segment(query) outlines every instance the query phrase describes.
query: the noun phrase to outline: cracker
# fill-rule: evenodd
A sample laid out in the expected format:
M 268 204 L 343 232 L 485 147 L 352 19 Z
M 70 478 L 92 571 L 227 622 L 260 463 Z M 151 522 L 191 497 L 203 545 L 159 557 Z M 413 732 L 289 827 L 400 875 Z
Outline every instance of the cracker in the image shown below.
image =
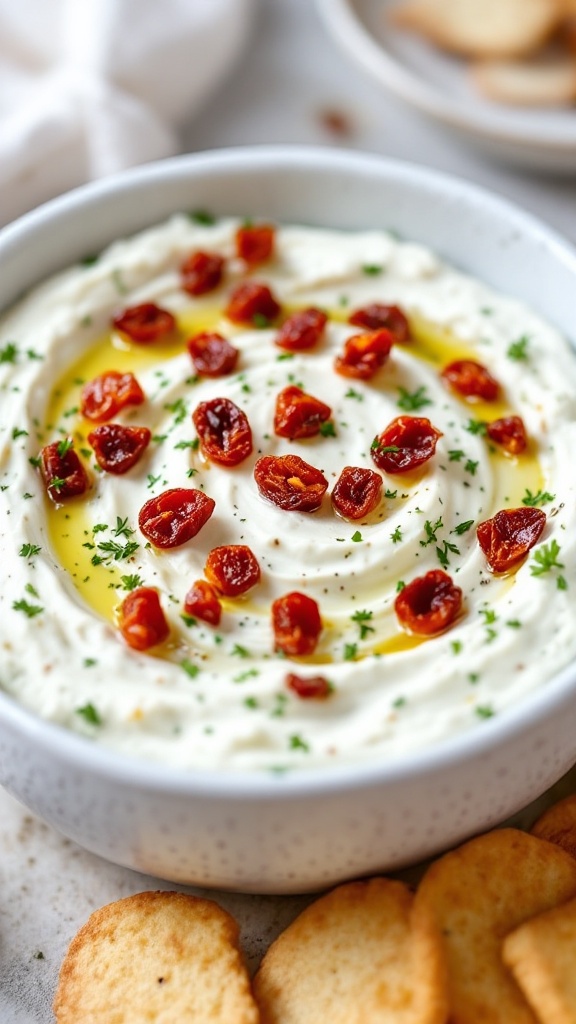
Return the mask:
M 473 80 L 480 91 L 491 100 L 515 106 L 548 107 L 570 106 L 576 101 L 576 59 L 568 53 L 566 55 L 544 56 L 524 61 L 497 61 L 493 60 L 478 62 L 472 67 Z
M 546 1024 L 576 1024 L 576 978 L 575 961 L 576 939 L 576 899 L 534 917 L 507 936 L 503 945 L 503 958 L 540 1021 Z
M 144 892 L 115 902 L 94 912 L 72 941 L 62 965 L 54 1005 L 57 1024 L 142 1024 L 160 1021 L 164 1024 L 257 1024 L 259 1015 L 251 994 L 249 978 L 238 948 L 238 925 L 228 914 L 212 901 L 174 892 Z
M 266 954 L 254 981 L 254 991 L 263 1024 L 410 1024 L 444 1024 L 447 1010 L 445 966 L 440 936 L 426 911 L 414 916 L 412 892 L 403 883 L 381 878 L 341 885 L 312 904 L 275 940 Z
M 576 896 L 576 861 L 562 849 L 526 833 L 510 828 L 490 832 L 476 838 L 440 858 L 427 869 L 416 893 L 416 905 L 434 916 L 444 936 L 448 963 L 450 1014 L 450 1024 L 534 1024 L 535 1018 L 519 988 L 506 970 L 500 956 L 503 938 L 530 917 Z
M 521 56 L 536 50 L 549 38 L 559 25 L 564 14 L 564 0 L 404 0 L 404 4 L 392 10 L 392 18 L 397 25 L 419 32 L 443 49 L 468 57 L 489 58 Z
M 576 794 L 572 794 L 567 797 L 555 803 L 538 818 L 531 828 L 531 833 L 540 838 L 544 839 L 561 847 L 576 858 Z

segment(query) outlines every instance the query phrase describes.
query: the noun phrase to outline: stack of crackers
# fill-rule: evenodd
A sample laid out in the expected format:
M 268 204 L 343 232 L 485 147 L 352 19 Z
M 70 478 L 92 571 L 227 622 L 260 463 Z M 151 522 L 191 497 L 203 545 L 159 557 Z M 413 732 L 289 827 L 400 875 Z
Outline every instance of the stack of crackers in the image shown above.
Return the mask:
M 576 0 L 402 0 L 392 11 L 392 18 L 396 26 L 418 32 L 440 49 L 470 59 L 473 81 L 488 98 L 505 103 L 537 107 L 566 106 L 576 102 Z
M 252 983 L 240 951 L 238 923 L 213 901 L 173 892 L 144 892 L 97 910 L 72 941 L 62 967 L 54 1007 L 58 1024 L 308 1024 L 548 1024 L 576 1023 L 576 794 L 556 804 L 537 821 L 530 834 L 510 827 L 491 831 L 440 857 L 428 867 L 414 892 L 401 881 L 380 877 L 340 885 L 308 906 L 269 948 Z

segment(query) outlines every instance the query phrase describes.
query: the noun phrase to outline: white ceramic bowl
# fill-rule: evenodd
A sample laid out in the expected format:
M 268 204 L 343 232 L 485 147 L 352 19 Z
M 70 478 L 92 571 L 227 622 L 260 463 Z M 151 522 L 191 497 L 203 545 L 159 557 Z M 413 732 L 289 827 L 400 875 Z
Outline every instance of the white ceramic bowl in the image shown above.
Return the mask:
M 440 746 L 390 763 L 303 771 L 283 777 L 185 772 L 124 758 L 42 721 L 0 693 L 0 782 L 33 811 L 82 846 L 117 863 L 176 882 L 265 893 L 288 893 L 322 888 L 348 877 L 383 871 L 422 859 L 510 816 L 556 781 L 576 759 L 576 666 L 572 666 L 521 705 Z M 347 152 L 290 148 L 256 148 L 208 153 L 151 165 L 70 193 L 26 216 L 0 234 L 0 309 L 37 281 L 118 237 L 157 222 L 176 210 L 195 208 L 343 228 L 388 227 L 425 244 L 485 281 L 528 302 L 567 334 L 574 331 L 576 255 L 569 246 L 526 213 L 470 185 L 423 169 Z

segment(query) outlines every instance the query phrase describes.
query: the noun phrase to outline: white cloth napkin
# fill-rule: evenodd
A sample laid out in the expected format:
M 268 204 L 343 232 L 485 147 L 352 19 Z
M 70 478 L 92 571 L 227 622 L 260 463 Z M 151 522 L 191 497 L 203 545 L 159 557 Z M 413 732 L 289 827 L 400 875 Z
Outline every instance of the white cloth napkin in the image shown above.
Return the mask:
M 248 39 L 255 0 L 0 0 L 0 225 L 49 198 L 83 182 L 179 151 L 177 127 L 195 114 L 235 63 Z

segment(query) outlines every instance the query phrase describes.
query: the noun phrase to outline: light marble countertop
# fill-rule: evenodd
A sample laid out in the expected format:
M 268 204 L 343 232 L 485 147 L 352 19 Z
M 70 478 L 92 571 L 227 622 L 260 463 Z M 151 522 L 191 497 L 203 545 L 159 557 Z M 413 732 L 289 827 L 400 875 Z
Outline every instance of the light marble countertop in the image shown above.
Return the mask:
M 574 178 L 537 175 L 495 163 L 392 98 L 348 62 L 326 34 L 311 0 L 261 0 L 249 51 L 219 93 L 183 133 L 183 148 L 189 151 L 258 143 L 296 143 L 346 146 L 424 164 L 459 175 L 515 200 L 576 241 L 576 168 Z M 49 1024 L 53 1019 L 50 1009 L 60 963 L 70 940 L 95 907 L 148 888 L 177 888 L 102 861 L 60 837 L 0 790 L 0 1021 L 4 1024 Z M 310 897 L 264 897 L 211 893 L 241 924 L 244 949 L 252 969 L 274 936 L 310 901 Z M 548 794 L 513 820 L 515 824 L 528 825 L 548 801 L 576 789 L 576 774 L 574 770 Z M 335 113 L 344 119 L 349 131 L 341 135 L 328 125 Z

